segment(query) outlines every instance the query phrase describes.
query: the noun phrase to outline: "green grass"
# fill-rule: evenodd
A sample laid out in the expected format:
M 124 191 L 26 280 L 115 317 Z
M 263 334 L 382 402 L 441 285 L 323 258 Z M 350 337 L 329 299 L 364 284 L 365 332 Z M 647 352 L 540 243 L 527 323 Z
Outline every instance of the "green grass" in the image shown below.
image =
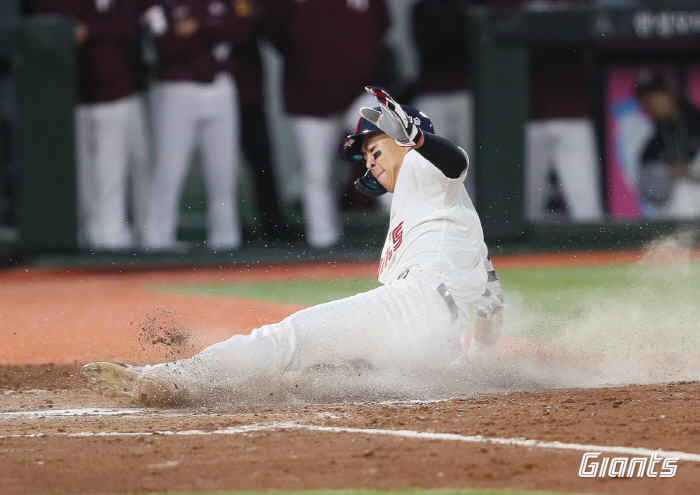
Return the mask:
M 656 350 L 700 352 L 700 262 L 685 262 L 633 264 L 629 265 L 511 270 L 499 270 L 499 276 L 509 305 L 504 332 L 511 335 L 593 351 L 617 349 L 652 352 Z M 379 285 L 374 277 L 369 278 L 226 284 L 159 286 L 154 290 L 222 297 L 243 297 L 274 302 L 314 305 L 372 289 Z

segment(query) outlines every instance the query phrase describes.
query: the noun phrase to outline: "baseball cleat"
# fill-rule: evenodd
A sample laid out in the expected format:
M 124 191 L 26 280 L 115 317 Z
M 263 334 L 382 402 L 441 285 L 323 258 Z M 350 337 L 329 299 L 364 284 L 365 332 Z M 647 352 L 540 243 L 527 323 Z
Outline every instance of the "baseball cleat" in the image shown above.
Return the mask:
M 184 391 L 182 386 L 173 380 L 167 381 L 150 375 L 144 374 L 137 381 L 137 386 L 135 398 L 138 403 L 148 406 L 177 406 L 186 404 Z
M 86 384 L 89 389 L 95 392 L 108 397 L 130 397 L 134 398 L 134 394 L 137 380 L 142 368 L 135 366 L 120 363 L 98 362 L 85 365 L 81 368 L 80 372 L 87 380 Z
M 86 384 L 89 389 L 104 396 L 111 397 L 128 397 L 134 399 L 138 404 L 149 406 L 181 405 L 184 399 L 182 386 L 174 381 L 167 381 L 145 373 L 142 367 L 121 363 L 100 362 L 88 364 L 82 367 L 80 372 L 86 379 Z

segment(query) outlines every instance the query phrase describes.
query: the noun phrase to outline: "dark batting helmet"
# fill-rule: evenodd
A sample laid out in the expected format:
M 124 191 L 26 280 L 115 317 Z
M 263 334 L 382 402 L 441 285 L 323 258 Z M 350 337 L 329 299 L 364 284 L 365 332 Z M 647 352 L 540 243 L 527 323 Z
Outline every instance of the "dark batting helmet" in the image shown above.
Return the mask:
M 366 163 L 362 150 L 363 137 L 368 134 L 383 131 L 373 124 L 360 116 L 356 128 L 355 133 L 347 136 L 341 143 L 338 149 L 338 153 L 342 159 L 351 163 Z M 356 188 L 361 192 L 372 197 L 376 197 L 388 192 L 376 179 L 369 169 L 364 176 L 355 181 Z M 434 128 L 432 123 L 426 115 L 410 105 L 401 105 L 401 107 L 412 121 L 416 125 L 424 132 L 434 134 Z M 381 111 L 381 107 L 378 106 L 373 108 L 377 111 Z

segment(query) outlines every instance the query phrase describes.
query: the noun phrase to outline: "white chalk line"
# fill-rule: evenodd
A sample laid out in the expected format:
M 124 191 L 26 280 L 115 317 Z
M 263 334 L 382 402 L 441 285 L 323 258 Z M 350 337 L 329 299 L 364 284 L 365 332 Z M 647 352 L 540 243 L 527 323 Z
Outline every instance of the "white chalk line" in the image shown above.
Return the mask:
M 175 416 L 219 416 L 223 413 L 203 413 L 195 411 L 189 411 L 185 413 L 178 412 L 177 410 L 168 410 L 141 408 L 74 408 L 70 409 L 48 409 L 25 411 L 0 412 L 0 419 L 24 418 L 31 419 L 39 419 L 55 417 L 106 416 L 117 416 L 147 414 L 170 417 Z M 427 404 L 435 404 L 452 400 L 452 398 L 445 399 L 421 400 L 390 401 L 359 403 L 352 403 L 356 405 L 376 404 L 394 406 L 415 406 Z M 329 404 L 308 404 L 311 406 L 326 406 Z
M 130 415 L 146 413 L 154 410 L 151 409 L 125 408 L 121 409 L 105 408 L 85 408 L 81 409 L 44 410 L 24 411 L 17 411 L 0 413 L 0 419 L 8 419 L 20 417 L 30 419 L 49 417 L 64 417 L 87 416 L 111 416 Z
M 519 438 L 492 438 L 480 436 L 467 436 L 456 434 L 415 431 L 317 426 L 294 423 L 272 423 L 240 426 L 210 431 L 197 430 L 175 431 L 127 432 L 36 433 L 32 434 L 0 435 L 0 439 L 5 438 L 43 438 L 51 436 L 61 436 L 74 438 L 105 437 L 172 436 L 200 436 L 244 434 L 254 432 L 282 430 L 303 430 L 338 433 L 351 433 L 371 435 L 382 435 L 413 439 L 455 441 L 496 445 L 501 445 L 576 451 L 648 456 L 654 454 L 659 457 L 669 457 L 692 462 L 700 462 L 700 454 L 672 451 L 656 450 L 644 448 L 579 444 Z

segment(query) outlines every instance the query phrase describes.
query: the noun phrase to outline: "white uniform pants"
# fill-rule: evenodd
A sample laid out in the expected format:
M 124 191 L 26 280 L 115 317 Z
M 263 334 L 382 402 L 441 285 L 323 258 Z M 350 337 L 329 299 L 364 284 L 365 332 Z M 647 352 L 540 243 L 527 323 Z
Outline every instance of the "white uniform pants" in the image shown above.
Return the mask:
M 146 367 L 147 373 L 162 377 L 175 376 L 187 388 L 205 387 L 234 389 L 254 380 L 281 376 L 286 371 L 293 371 L 320 364 L 336 364 L 360 358 L 380 368 L 400 369 L 443 366 L 460 354 L 463 341 L 463 329 L 467 327 L 466 314 L 460 311 L 456 320 L 445 300 L 437 290 L 441 280 L 418 272 L 411 272 L 406 278 L 370 291 L 302 310 L 277 323 L 255 329 L 250 335 L 238 335 L 208 348 L 189 359 Z
M 554 119 L 526 123 L 525 209 L 527 218 L 532 221 L 546 220 L 547 201 L 549 196 L 549 173 L 553 166 L 561 183 L 563 194 L 573 222 L 595 222 L 603 219 L 601 186 L 599 180 L 599 169 L 594 127 L 588 119 Z
M 150 130 L 147 124 L 147 98 L 143 94 L 136 96 L 135 110 L 130 117 L 130 122 L 128 126 L 128 154 L 127 158 L 130 175 L 131 209 L 134 227 L 132 234 L 142 242 L 147 222 L 148 205 L 150 198 L 150 187 L 153 164 L 152 159 Z
M 342 228 L 339 213 L 338 189 L 333 182 L 333 167 L 339 160 L 337 153 L 338 142 L 346 135 L 354 131 L 360 117 L 358 109 L 362 106 L 376 106 L 376 101 L 369 95 L 365 93 L 357 99 L 346 113 L 328 117 L 297 116 L 293 117 L 294 126 L 296 130 L 300 147 L 303 188 L 302 195 L 302 202 L 307 241 L 314 248 L 325 248 L 338 244 L 342 235 Z
M 154 85 L 151 92 L 151 99 L 156 155 L 144 242 L 147 247 L 159 249 L 172 249 L 176 243 L 179 202 L 193 149 L 199 144 L 202 154 L 202 163 L 207 194 L 208 249 L 235 249 L 242 243 L 237 208 L 236 181 L 239 167 L 238 156 L 238 96 L 232 77 L 222 73 L 211 83 L 185 82 L 161 82 Z
M 423 94 L 415 98 L 414 106 L 428 116 L 433 124 L 436 134 L 449 139 L 466 151 L 470 159 L 469 170 L 465 182 L 465 186 L 470 197 L 475 199 L 475 177 L 473 145 L 474 138 L 473 133 L 473 98 L 471 92 L 465 90 L 440 93 Z
M 129 127 L 138 111 L 138 98 L 133 96 L 106 103 L 82 104 L 77 106 L 76 113 L 77 180 L 78 206 L 79 246 L 99 250 L 116 250 L 129 248 L 132 244 L 131 232 L 127 220 L 127 199 L 129 138 Z
M 700 218 L 700 183 L 691 178 L 679 178 L 674 180 L 670 198 L 668 205 L 659 208 L 656 218 L 684 220 L 691 220 Z

